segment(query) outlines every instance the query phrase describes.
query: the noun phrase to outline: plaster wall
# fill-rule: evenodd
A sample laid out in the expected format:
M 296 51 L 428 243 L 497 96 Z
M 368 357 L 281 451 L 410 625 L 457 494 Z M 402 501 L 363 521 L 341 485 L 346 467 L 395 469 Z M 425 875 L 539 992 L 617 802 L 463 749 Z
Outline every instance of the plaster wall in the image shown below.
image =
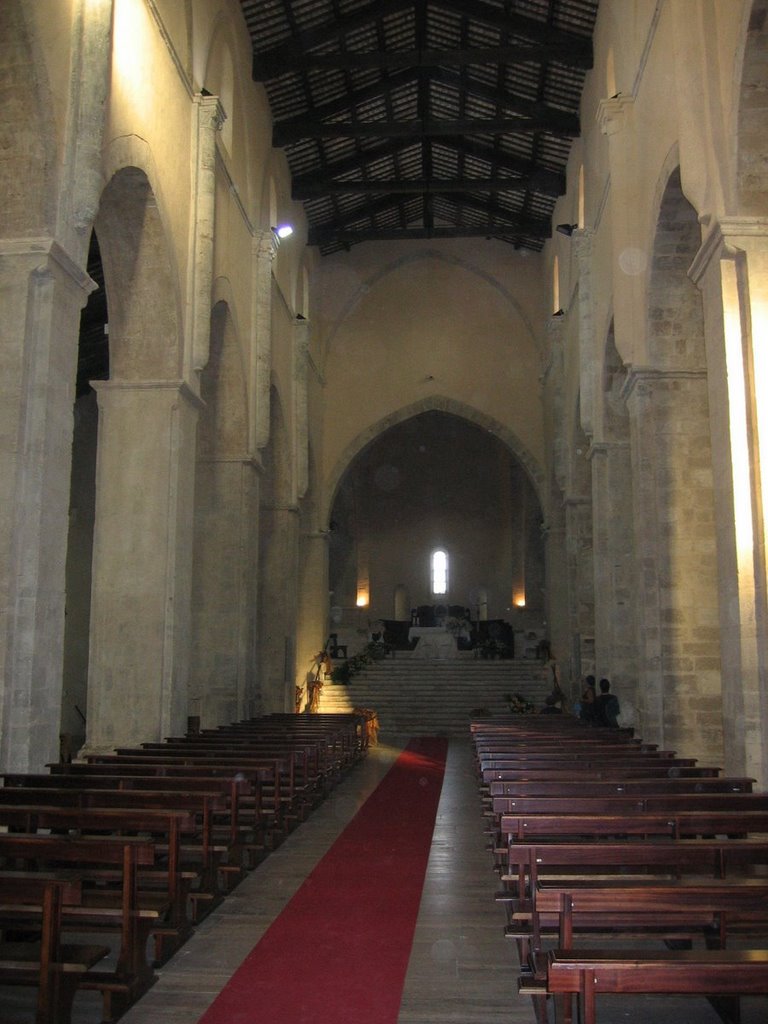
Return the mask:
M 535 326 L 547 301 L 536 256 L 522 257 L 495 243 L 482 250 L 466 243 L 445 243 L 418 250 L 386 245 L 360 246 L 353 256 L 332 256 L 319 265 L 315 290 L 315 328 L 322 338 L 324 391 L 322 476 L 330 492 L 346 467 L 358 437 L 399 410 L 434 397 L 460 402 L 499 422 L 513 432 L 532 462 L 541 467 L 544 457 L 539 379 L 542 367 Z

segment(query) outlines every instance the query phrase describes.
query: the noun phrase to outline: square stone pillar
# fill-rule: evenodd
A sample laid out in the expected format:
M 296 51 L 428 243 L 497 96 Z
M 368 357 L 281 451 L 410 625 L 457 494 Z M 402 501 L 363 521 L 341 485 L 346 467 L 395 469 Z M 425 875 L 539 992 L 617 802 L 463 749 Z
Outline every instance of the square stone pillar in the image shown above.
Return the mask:
M 190 669 L 189 714 L 200 716 L 202 726 L 208 728 L 240 720 L 252 715 L 256 686 L 255 647 L 256 586 L 258 565 L 258 505 L 259 487 L 258 464 L 251 458 L 214 457 L 198 461 L 196 487 L 192 634 L 192 659 Z
M 328 615 L 329 611 L 328 544 L 329 534 L 323 530 L 304 534 L 300 542 L 300 580 L 298 598 L 297 657 L 296 686 L 302 688 L 304 701 L 307 697 L 307 674 L 312 670 L 315 656 L 325 645 L 329 631 Z
M 592 501 L 586 497 L 572 497 L 565 501 L 565 561 L 559 563 L 567 568 L 568 619 L 574 674 L 584 675 L 594 671 L 594 606 L 593 521 Z M 548 579 L 563 573 L 555 562 L 548 565 Z
M 639 661 L 639 702 L 644 738 L 719 765 L 722 761 L 722 713 L 713 490 L 707 377 L 703 371 L 660 371 L 632 368 L 625 388 L 630 419 L 636 564 L 635 582 Z
M 713 457 L 722 663 L 723 714 L 726 771 L 754 776 L 762 786 L 768 785 L 768 741 L 765 724 L 768 719 L 768 581 L 766 577 L 766 490 L 768 475 L 760 453 L 768 448 L 768 430 L 765 419 L 768 402 L 768 332 L 768 222 L 760 218 L 732 218 L 713 225 L 691 268 L 690 275 L 702 290 L 709 378 Z
M 0 632 L 0 745 L 3 770 L 39 771 L 46 762 L 58 759 L 63 656 L 65 577 L 74 397 L 80 312 L 94 286 L 87 274 L 52 238 L 6 240 L 0 247 L 0 316 L 3 322 L 0 352 Z
M 632 522 L 632 478 L 629 443 L 621 442 L 592 443 L 588 455 L 592 466 L 593 504 L 593 539 L 596 677 L 609 677 L 622 706 L 622 722 L 633 724 L 639 734 L 643 736 L 643 724 L 636 712 L 638 705 L 638 675 L 635 622 L 635 561 Z
M 261 711 L 265 713 L 293 711 L 296 670 L 296 631 L 298 599 L 299 557 L 299 515 L 297 506 L 268 506 L 261 507 L 259 560 L 260 568 L 259 617 L 259 679 L 261 699 Z
M 96 521 L 94 535 L 86 750 L 90 753 L 157 739 L 183 731 L 186 725 L 190 638 L 190 603 L 193 538 L 193 505 L 196 433 L 199 400 L 179 381 L 97 383 L 100 418 L 96 481 Z

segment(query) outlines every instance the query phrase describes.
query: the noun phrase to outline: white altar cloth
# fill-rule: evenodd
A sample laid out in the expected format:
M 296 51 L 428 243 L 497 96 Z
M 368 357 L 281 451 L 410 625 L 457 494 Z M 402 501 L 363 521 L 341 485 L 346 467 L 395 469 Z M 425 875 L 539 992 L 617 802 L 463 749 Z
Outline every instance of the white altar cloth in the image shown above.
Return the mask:
M 457 657 L 458 651 L 455 637 L 442 627 L 426 627 L 414 626 L 409 629 L 409 640 L 418 639 L 418 642 L 413 652 L 413 657 L 428 659 L 448 659 Z

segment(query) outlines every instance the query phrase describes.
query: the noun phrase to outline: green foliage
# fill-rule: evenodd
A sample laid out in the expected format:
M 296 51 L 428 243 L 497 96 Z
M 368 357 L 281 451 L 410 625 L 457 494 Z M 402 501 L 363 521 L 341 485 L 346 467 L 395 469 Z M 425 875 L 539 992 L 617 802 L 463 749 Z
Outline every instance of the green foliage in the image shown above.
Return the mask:
M 339 664 L 332 669 L 330 676 L 332 683 L 347 685 L 352 678 L 370 664 L 385 658 L 391 649 L 390 645 L 382 641 L 371 641 L 357 654 Z

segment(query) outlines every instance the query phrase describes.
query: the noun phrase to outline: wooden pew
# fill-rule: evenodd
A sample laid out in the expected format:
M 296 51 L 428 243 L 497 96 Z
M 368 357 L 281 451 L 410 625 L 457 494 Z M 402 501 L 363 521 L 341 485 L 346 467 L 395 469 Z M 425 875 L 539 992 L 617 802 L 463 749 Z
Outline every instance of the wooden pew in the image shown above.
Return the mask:
M 283 815 L 297 822 L 305 820 L 309 812 L 324 798 L 326 791 L 326 765 L 322 744 L 283 738 L 276 739 L 221 736 L 195 737 L 169 739 L 161 743 L 145 743 L 139 748 L 117 748 L 117 754 L 122 757 L 143 752 L 151 756 L 187 756 L 199 759 L 229 760 L 235 758 L 251 759 L 259 756 L 280 757 L 284 765 L 282 784 Z
M 211 795 L 221 794 L 226 802 L 226 808 L 212 808 L 208 831 L 212 843 L 217 835 L 227 845 L 228 864 L 219 864 L 219 869 L 230 876 L 227 888 L 240 876 L 243 862 L 239 844 L 251 839 L 261 826 L 258 784 L 242 777 L 226 776 L 179 775 L 174 777 L 117 773 L 99 773 L 90 771 L 81 773 L 34 774 L 8 773 L 1 776 L 7 789 L 58 790 L 83 791 L 90 795 L 94 790 L 174 793 L 197 793 Z M 152 804 L 152 797 L 145 798 L 126 798 L 146 806 Z M 112 798 L 105 798 L 113 805 Z
M 705 950 L 708 959 L 705 983 L 679 982 L 656 971 L 660 961 L 681 960 L 680 976 L 692 969 L 688 951 L 664 951 L 658 961 L 642 952 L 600 950 L 598 967 L 587 959 L 592 951 L 570 951 L 574 932 L 593 934 L 608 928 L 611 937 L 662 934 L 668 938 L 704 935 L 709 945 L 724 945 L 733 921 L 741 915 L 764 934 L 768 915 L 764 908 L 768 879 L 732 882 L 732 870 L 768 863 L 768 794 L 750 792 L 750 780 L 717 782 L 719 768 L 700 770 L 694 759 L 679 759 L 670 751 L 644 752 L 641 758 L 633 746 L 611 750 L 602 738 L 593 746 L 589 732 L 576 739 L 571 726 L 549 728 L 538 723 L 487 734 L 477 745 L 478 772 L 491 800 L 495 855 L 506 855 L 508 866 L 504 880 L 511 888 L 498 895 L 511 914 L 506 933 L 519 940 L 521 954 L 540 952 L 542 932 L 556 933 L 559 949 L 548 956 L 549 977 L 542 988 L 541 960 L 530 959 L 535 970 L 523 972 L 519 988 L 533 995 L 538 1021 L 546 1021 L 546 994 L 568 989 L 559 978 L 571 952 L 585 960 L 570 991 L 581 992 L 585 1008 L 584 1024 L 594 1024 L 594 1002 L 588 1006 L 583 988 L 596 979 L 601 983 L 609 960 L 621 977 L 605 986 L 604 991 L 629 991 L 637 983 L 637 991 L 715 994 L 719 1012 L 733 1012 L 734 1004 L 722 998 L 738 992 L 763 992 L 768 953 L 740 957 L 748 963 L 763 957 L 764 967 L 737 968 L 745 975 L 736 982 L 723 963 L 735 964 L 730 950 Z M 570 999 L 557 997 L 558 1021 L 570 1021 Z M 716 878 L 728 871 L 728 886 L 716 897 L 714 887 L 723 883 L 697 877 L 704 872 Z M 663 886 L 656 886 L 655 871 L 673 873 Z M 625 960 L 642 958 L 642 966 L 630 968 Z M 682 835 L 698 837 L 689 839 L 663 838 Z M 703 890 L 696 896 L 692 880 Z
M 492 802 L 493 816 L 512 815 L 529 815 L 538 813 L 555 814 L 575 814 L 650 813 L 671 814 L 693 810 L 716 811 L 739 810 L 768 811 L 768 793 L 685 793 L 681 794 L 619 794 L 602 797 L 593 797 L 589 795 L 557 797 L 551 796 L 493 797 Z
M 481 783 L 487 787 L 492 781 L 540 780 L 573 780 L 577 775 L 592 780 L 609 779 L 613 780 L 655 778 L 684 778 L 688 779 L 709 778 L 718 778 L 721 768 L 712 766 L 668 767 L 663 763 L 642 763 L 633 767 L 619 763 L 613 764 L 597 769 L 584 769 L 579 763 L 568 766 L 549 767 L 542 765 L 535 768 L 486 768 L 481 771 Z
M 726 881 L 687 877 L 682 880 L 665 880 L 653 877 L 631 879 L 623 874 L 611 878 L 565 877 L 554 880 L 539 880 L 530 899 L 509 901 L 505 935 L 517 942 L 521 968 L 539 984 L 547 977 L 542 957 L 544 939 L 555 937 L 558 949 L 572 949 L 574 939 L 616 938 L 624 942 L 629 938 L 663 938 L 666 942 L 703 938 L 710 947 L 725 948 L 729 937 L 737 931 L 739 935 L 764 936 L 768 925 L 768 879 L 735 876 Z
M 214 812 L 226 810 L 226 800 L 221 791 L 215 789 L 198 792 L 177 792 L 73 788 L 58 788 L 53 786 L 46 788 L 0 787 L 0 821 L 7 808 L 14 805 L 77 808 L 85 810 L 115 809 L 189 811 L 196 817 L 197 828 L 180 848 L 188 863 L 191 857 L 200 869 L 199 885 L 188 893 L 194 907 L 194 918 L 196 922 L 220 904 L 224 892 L 220 880 L 220 864 L 227 851 L 226 846 L 215 843 L 213 832 Z
M 631 835 L 648 837 L 655 836 L 674 838 L 717 836 L 743 837 L 749 834 L 768 834 L 768 812 L 748 809 L 743 811 L 738 810 L 712 811 L 678 811 L 670 814 L 646 813 L 620 813 L 591 815 L 575 814 L 562 814 L 502 815 L 500 832 L 507 842 L 546 839 L 580 838 L 587 841 L 607 836 L 619 837 Z M 506 842 L 502 851 L 506 853 Z
M 586 793 L 591 797 L 602 797 L 617 794 L 635 794 L 646 795 L 686 793 L 750 793 L 755 779 L 745 777 L 687 778 L 599 779 L 572 776 L 570 780 L 558 779 L 521 779 L 510 781 L 492 781 L 489 785 L 489 797 L 516 796 L 582 796 Z
M 145 758 L 134 760 L 113 755 L 104 755 L 87 762 L 76 762 L 47 765 L 53 777 L 112 777 L 123 781 L 126 786 L 131 778 L 164 780 L 201 779 L 217 779 L 241 781 L 250 787 L 251 793 L 239 792 L 238 805 L 241 809 L 252 809 L 251 820 L 246 822 L 246 828 L 252 828 L 257 837 L 242 844 L 244 849 L 263 853 L 267 847 L 274 845 L 279 833 L 279 814 L 276 833 L 274 805 L 281 806 L 281 763 L 279 758 L 260 758 L 246 766 L 223 765 L 208 760 L 178 763 L 177 759 Z
M 578 996 L 583 1024 L 597 1024 L 596 996 L 603 993 L 638 994 L 689 994 L 711 996 L 768 995 L 768 949 L 734 950 L 649 950 L 605 948 L 584 950 L 555 950 L 548 954 L 547 991 L 556 996 Z M 568 1021 L 570 1014 L 559 998 L 556 1002 L 556 1021 Z M 726 1017 L 736 1024 L 737 1014 Z
M 141 767 L 141 774 L 158 771 L 167 774 L 191 769 L 195 772 L 202 768 L 210 768 L 213 774 L 241 774 L 248 779 L 251 773 L 273 772 L 271 784 L 261 778 L 261 805 L 264 816 L 268 819 L 271 841 L 274 846 L 303 815 L 300 808 L 300 794 L 295 783 L 294 760 L 290 756 L 275 754 L 249 754 L 230 755 L 212 750 L 205 754 L 146 751 L 139 748 L 112 754 L 89 755 L 86 762 L 90 765 L 116 765 L 118 771 L 129 771 L 131 765 Z
M 41 804 L 5 806 L 0 809 L 0 824 L 25 833 L 33 833 L 43 830 L 74 832 L 85 837 L 95 835 L 101 838 L 138 834 L 152 837 L 158 857 L 152 870 L 156 873 L 158 890 L 166 894 L 169 909 L 164 919 L 152 927 L 157 966 L 161 964 L 187 940 L 193 931 L 187 911 L 188 888 L 191 881 L 181 866 L 181 836 L 197 834 L 199 827 L 194 814 L 190 811 L 147 808 L 106 808 L 52 807 Z M 144 879 L 149 878 L 149 872 L 143 874 Z
M 154 844 L 146 840 L 121 837 L 96 837 L 86 838 L 57 835 L 25 835 L 0 833 L 0 860 L 4 864 L 3 877 L 9 878 L 8 866 L 25 867 L 25 873 L 13 872 L 21 881 L 46 873 L 52 866 L 71 865 L 82 880 L 81 896 L 76 905 L 63 907 L 62 928 L 66 931 L 118 932 L 119 948 L 114 970 L 88 971 L 80 980 L 81 987 L 99 990 L 103 997 L 105 1022 L 111 1020 L 122 1012 L 154 983 L 156 977 L 146 957 L 147 940 L 153 928 L 165 919 L 170 909 L 170 903 L 166 895 L 139 893 L 138 874 L 140 867 L 154 865 L 156 856 Z
M 480 757 L 478 761 L 480 772 L 489 769 L 507 769 L 546 770 L 556 767 L 567 769 L 573 767 L 582 770 L 592 770 L 599 771 L 613 765 L 624 768 L 656 766 L 665 768 L 671 773 L 676 768 L 697 766 L 696 759 L 673 756 L 663 757 L 654 757 L 642 754 L 626 755 L 605 751 L 601 752 L 588 748 L 583 748 L 578 751 L 559 750 L 548 753 L 541 752 L 524 754 L 518 751 L 513 753 L 496 751 Z
M 501 880 L 509 887 L 500 898 L 524 898 L 534 892 L 543 871 L 583 875 L 594 870 L 606 873 L 632 869 L 645 873 L 667 872 L 678 876 L 684 873 L 723 878 L 737 866 L 768 864 L 768 837 L 753 839 L 662 839 L 649 842 L 628 840 L 596 842 L 509 843 L 507 869 Z
M 747 878 L 735 877 L 727 882 L 700 880 L 660 884 L 639 882 L 630 885 L 622 878 L 597 882 L 581 878 L 550 883 L 539 882 L 530 908 L 531 936 L 534 942 L 534 953 L 541 948 L 541 938 L 547 932 L 557 937 L 557 947 L 563 949 L 572 948 L 575 935 L 610 930 L 625 937 L 628 931 L 651 934 L 655 931 L 668 935 L 670 929 L 698 931 L 711 947 L 726 948 L 733 932 L 765 935 L 768 930 L 768 878 Z
M 35 1024 L 70 1024 L 73 1002 L 79 985 L 86 973 L 109 954 L 109 946 L 61 942 L 62 909 L 79 905 L 82 889 L 78 878 L 57 878 L 50 876 L 44 877 L 0 877 L 0 929 L 18 922 L 19 917 L 32 918 L 40 939 L 35 942 L 16 942 L 0 940 L 0 982 L 5 984 L 34 986 L 38 989 Z

